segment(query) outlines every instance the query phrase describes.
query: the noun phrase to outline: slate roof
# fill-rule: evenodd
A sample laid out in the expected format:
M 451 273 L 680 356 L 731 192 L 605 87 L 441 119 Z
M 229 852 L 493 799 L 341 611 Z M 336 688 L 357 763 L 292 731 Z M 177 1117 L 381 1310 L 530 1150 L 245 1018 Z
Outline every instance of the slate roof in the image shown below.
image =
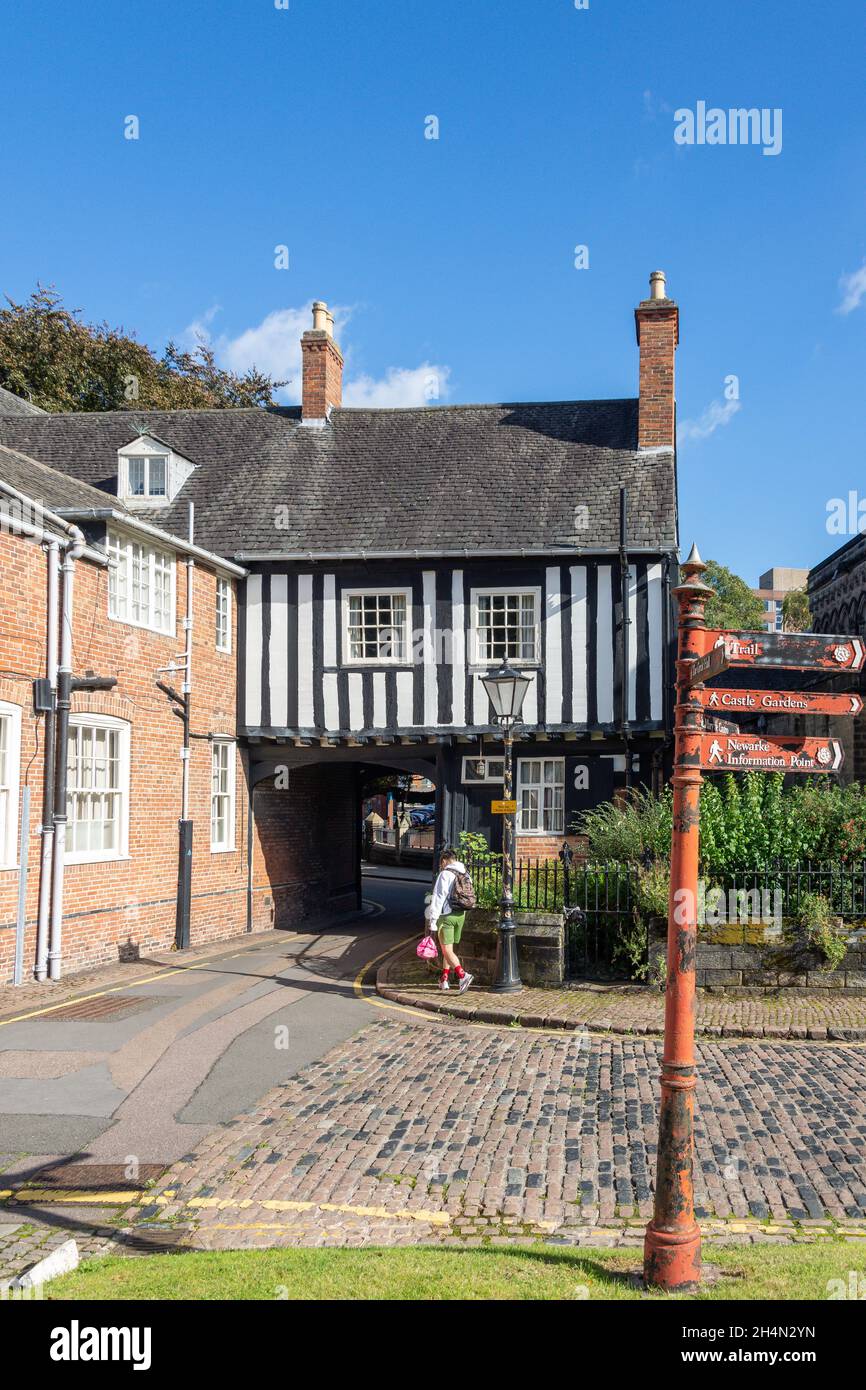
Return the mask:
M 123 503 L 113 498 L 107 503 L 105 493 L 75 478 L 51 468 L 19 451 L 0 445 L 0 478 L 33 501 L 41 504 L 50 511 L 61 512 L 65 510 L 102 508 L 112 504 L 120 513 L 127 510 Z
M 299 409 L 250 409 L 199 411 L 152 411 L 4 416 L 0 402 L 0 441 L 107 492 L 116 491 L 117 451 L 142 433 L 154 433 L 197 465 L 172 507 L 134 513 L 183 538 L 186 533 L 188 500 L 195 502 L 197 543 L 226 556 L 259 552 L 346 554 L 425 551 L 514 552 L 567 545 L 575 535 L 587 549 L 617 546 L 619 538 L 619 486 L 629 489 L 628 545 L 662 551 L 676 547 L 676 484 L 673 452 L 637 454 L 637 399 L 620 400 L 335 411 L 324 429 L 300 425 Z M 576 506 L 588 507 L 587 529 L 575 532 Z
M 40 415 L 44 414 L 40 407 L 36 406 L 29 401 L 12 393 L 0 385 L 0 415 Z

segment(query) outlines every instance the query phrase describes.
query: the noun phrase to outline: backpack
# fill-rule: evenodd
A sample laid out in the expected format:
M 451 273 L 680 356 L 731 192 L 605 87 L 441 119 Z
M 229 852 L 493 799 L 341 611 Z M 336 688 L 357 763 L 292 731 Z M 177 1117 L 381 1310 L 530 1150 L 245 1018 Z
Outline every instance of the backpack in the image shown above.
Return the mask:
M 463 912 L 476 906 L 476 899 L 471 879 L 468 873 L 462 873 L 452 870 L 454 879 L 449 896 L 449 911 Z

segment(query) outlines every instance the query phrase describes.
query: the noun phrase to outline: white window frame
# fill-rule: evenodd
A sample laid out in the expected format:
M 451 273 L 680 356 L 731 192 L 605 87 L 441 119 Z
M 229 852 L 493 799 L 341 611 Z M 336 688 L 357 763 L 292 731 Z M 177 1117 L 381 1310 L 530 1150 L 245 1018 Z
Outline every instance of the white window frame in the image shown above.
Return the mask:
M 519 669 L 525 667 L 535 668 L 541 665 L 541 586 L 512 585 L 490 586 L 472 587 L 470 599 L 470 666 L 484 668 L 498 667 L 501 663 L 501 657 L 482 656 L 479 629 L 479 600 L 483 597 L 508 595 L 522 598 L 527 595 L 533 599 L 534 615 L 535 653 L 533 657 L 509 657 L 509 663 Z
M 211 747 L 210 820 L 210 847 L 212 853 L 222 853 L 233 852 L 236 847 L 236 775 L 237 747 L 236 740 L 229 737 L 214 736 Z M 214 803 L 217 795 L 228 797 L 228 812 L 226 818 L 226 838 L 222 842 L 214 840 Z M 227 792 L 214 793 L 214 775 L 217 750 L 227 749 Z
M 232 648 L 232 627 L 233 613 L 231 580 L 217 575 L 216 582 L 215 644 L 217 651 L 231 654 Z M 225 595 L 225 640 L 221 642 L 221 619 L 222 615 L 221 600 L 221 595 Z
M 130 453 L 121 456 L 125 469 L 122 497 L 126 500 L 142 503 L 146 501 L 159 505 L 169 502 L 170 474 L 170 466 L 171 456 L 169 452 L 159 452 L 154 450 L 148 453 Z M 164 466 L 164 487 L 162 492 L 152 493 L 150 486 L 151 464 L 156 461 L 162 462 Z M 134 463 L 143 465 L 143 474 L 144 490 L 140 493 L 132 491 L 129 465 Z
M 468 786 L 490 784 L 502 784 L 504 780 L 504 757 L 500 755 L 485 755 L 481 757 L 469 755 L 464 755 L 462 762 L 461 781 Z M 483 777 L 467 776 L 467 764 L 476 764 L 482 760 L 485 765 L 485 773 Z M 494 764 L 498 765 L 498 771 L 491 766 Z
M 0 700 L 0 719 L 7 725 L 6 808 L 5 825 L 0 825 L 0 870 L 18 868 L 18 848 L 20 788 L 21 736 L 22 707 Z
M 69 716 L 70 735 L 74 729 L 83 728 L 102 729 L 118 732 L 118 793 L 120 800 L 117 843 L 113 849 L 87 850 L 72 850 L 74 817 L 73 813 L 75 792 L 70 781 L 67 788 L 68 818 L 65 858 L 66 865 L 129 860 L 129 831 L 131 764 L 130 755 L 131 727 L 128 721 L 113 716 L 87 712 L 75 713 Z
M 342 589 L 342 647 L 343 665 L 353 667 L 412 666 L 412 588 L 399 586 L 383 586 L 368 588 L 354 588 Z M 402 597 L 405 601 L 404 632 L 403 637 L 404 653 L 403 657 L 397 656 L 353 657 L 350 653 L 349 630 L 350 626 L 349 617 L 350 599 L 376 596 Z
M 109 574 L 108 616 L 110 620 L 137 627 L 173 638 L 176 634 L 176 556 L 172 551 L 118 530 L 109 529 L 106 542 L 113 573 Z M 132 616 L 132 548 L 136 544 L 148 555 L 148 576 L 152 610 L 152 597 L 155 592 L 155 580 L 157 556 L 169 562 L 169 606 L 167 626 L 157 626 L 152 622 L 142 622 Z M 125 582 L 126 612 L 114 611 L 119 609 L 120 588 L 119 583 L 121 563 L 126 567 Z M 118 561 L 116 549 L 122 551 L 122 560 Z
M 522 836 L 553 836 L 565 834 L 565 758 L 541 756 L 518 758 L 517 763 L 516 796 L 518 805 L 517 816 L 517 833 Z M 545 823 L 544 791 L 547 786 L 560 789 L 561 795 L 560 826 L 556 827 Z M 526 788 L 540 792 L 538 812 L 540 823 L 537 827 L 527 827 L 524 823 L 522 791 Z M 523 779 L 523 770 L 526 765 L 537 761 L 542 764 L 540 780 L 525 783 Z M 555 781 L 549 783 L 545 780 L 544 763 L 558 764 L 559 773 Z M 556 815 L 555 810 L 551 807 L 551 814 Z

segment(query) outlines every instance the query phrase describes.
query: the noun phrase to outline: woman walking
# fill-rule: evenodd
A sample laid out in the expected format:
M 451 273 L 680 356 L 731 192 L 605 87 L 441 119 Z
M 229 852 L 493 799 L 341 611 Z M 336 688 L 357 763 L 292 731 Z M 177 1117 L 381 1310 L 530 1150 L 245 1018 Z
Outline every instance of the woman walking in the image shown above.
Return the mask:
M 474 977 L 464 970 L 454 948 L 460 942 L 465 919 L 466 908 L 474 904 L 474 892 L 465 866 L 453 850 L 446 849 L 440 857 L 440 870 L 435 883 L 429 910 L 430 932 L 437 933 L 443 964 L 439 985 L 440 990 L 447 991 L 451 988 L 450 977 L 453 972 L 458 991 L 462 993 L 470 987 Z

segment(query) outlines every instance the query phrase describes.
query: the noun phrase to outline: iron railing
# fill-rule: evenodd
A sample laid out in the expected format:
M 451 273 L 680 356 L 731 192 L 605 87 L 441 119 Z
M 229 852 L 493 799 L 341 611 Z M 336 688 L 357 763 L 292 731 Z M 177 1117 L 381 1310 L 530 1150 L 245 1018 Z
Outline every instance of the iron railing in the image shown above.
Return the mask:
M 639 910 L 635 889 L 639 868 L 622 864 L 564 866 L 559 859 L 520 858 L 515 863 L 514 886 L 515 907 L 519 911 L 564 913 L 566 920 L 566 967 L 568 978 L 627 976 L 648 959 L 648 912 Z M 706 920 L 761 921 L 797 918 L 807 894 L 819 894 L 828 900 L 832 913 L 847 920 L 866 919 L 866 862 L 808 861 L 802 865 L 778 862 L 745 870 L 702 875 L 703 893 L 698 910 L 706 913 Z M 468 862 L 479 906 L 496 908 L 501 894 L 501 862 L 497 856 L 482 856 Z

